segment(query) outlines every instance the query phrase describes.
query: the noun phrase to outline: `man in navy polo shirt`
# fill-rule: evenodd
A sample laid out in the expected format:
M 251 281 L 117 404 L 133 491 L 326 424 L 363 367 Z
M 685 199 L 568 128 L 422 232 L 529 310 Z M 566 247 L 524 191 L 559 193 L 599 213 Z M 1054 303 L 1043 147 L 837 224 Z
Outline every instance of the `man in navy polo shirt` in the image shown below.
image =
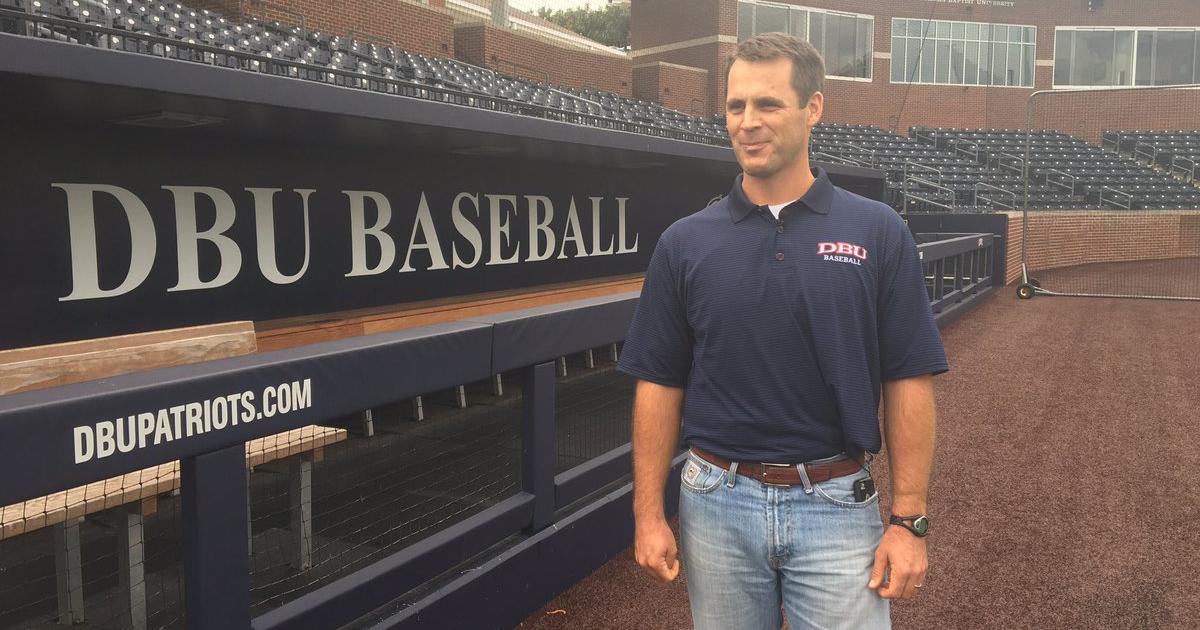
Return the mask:
M 634 501 L 637 561 L 649 574 L 668 582 L 685 570 L 696 629 L 779 629 L 784 611 L 792 628 L 888 628 L 890 599 L 913 597 L 926 573 L 926 498 L 933 451 L 935 418 L 932 375 L 948 370 L 945 355 L 932 317 L 916 245 L 905 224 L 891 208 L 833 186 L 823 170 L 810 168 L 807 147 L 811 129 L 822 116 L 824 63 L 811 44 L 773 32 L 740 43 L 729 67 L 726 119 L 735 154 L 743 170 L 726 198 L 669 226 L 656 245 L 619 368 L 638 379 L 633 422 Z M 878 495 L 863 459 L 882 448 L 877 410 L 881 399 L 892 481 L 892 526 L 884 527 L 877 506 Z M 681 476 L 679 555 L 664 513 L 664 486 L 681 427 L 690 451 Z

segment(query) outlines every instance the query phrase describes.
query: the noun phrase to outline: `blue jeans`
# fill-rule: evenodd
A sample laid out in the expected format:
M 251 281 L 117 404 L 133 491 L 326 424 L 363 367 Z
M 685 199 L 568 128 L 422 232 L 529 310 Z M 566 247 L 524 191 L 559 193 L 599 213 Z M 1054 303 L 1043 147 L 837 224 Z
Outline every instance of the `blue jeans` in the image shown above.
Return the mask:
M 862 502 L 854 502 L 853 483 L 870 475 L 867 470 L 807 486 L 776 487 L 729 472 L 690 453 L 681 475 L 680 514 L 680 553 L 687 582 L 694 627 L 698 630 L 778 630 L 782 624 L 782 607 L 793 630 L 824 629 L 886 630 L 891 627 L 889 603 L 867 587 L 876 549 L 884 530 L 877 505 L 878 494 Z

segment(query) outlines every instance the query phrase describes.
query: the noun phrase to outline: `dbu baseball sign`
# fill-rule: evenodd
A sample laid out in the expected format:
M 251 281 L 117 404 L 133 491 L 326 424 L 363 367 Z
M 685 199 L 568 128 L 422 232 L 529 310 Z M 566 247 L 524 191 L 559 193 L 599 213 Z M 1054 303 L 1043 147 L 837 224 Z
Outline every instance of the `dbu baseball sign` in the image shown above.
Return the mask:
M 312 319 L 346 311 L 643 272 L 660 234 L 675 219 L 703 208 L 711 197 L 726 192 L 737 165 L 726 178 L 667 169 L 626 169 L 523 160 L 405 153 L 403 147 L 370 149 L 240 141 L 144 131 L 132 134 L 101 127 L 89 135 L 30 129 L 0 147 L 0 253 L 0 349 L 11 348 L 224 321 L 253 320 L 260 329 L 297 316 Z
M 258 269 L 247 270 L 243 245 L 229 235 L 239 216 L 232 195 L 221 188 L 201 186 L 163 186 L 173 197 L 171 226 L 157 225 L 144 201 L 130 190 L 109 184 L 53 183 L 65 196 L 70 236 L 71 290 L 60 301 L 110 299 L 142 287 L 160 256 L 157 234 L 163 229 L 175 231 L 175 251 L 163 253 L 174 261 L 175 281 L 166 292 L 211 290 L 231 284 L 243 273 L 257 273 L 273 285 L 288 285 L 303 279 L 312 263 L 311 197 L 315 189 L 246 188 L 253 225 L 253 249 Z M 556 221 L 555 202 L 550 196 L 459 192 L 440 214 L 450 214 L 452 234 L 441 233 L 426 194 L 420 191 L 412 221 L 394 226 L 392 203 L 378 191 L 342 190 L 344 204 L 334 212 L 344 214 L 350 230 L 342 261 L 321 261 L 339 267 L 346 279 L 395 272 L 441 271 L 589 257 L 637 254 L 639 238 L 627 225 L 627 198 L 586 197 L 583 215 L 591 230 L 585 233 L 575 197 L 559 200 L 560 221 Z M 130 240 L 129 256 L 102 262 L 126 270 L 116 287 L 101 287 L 96 197 L 109 196 L 119 211 L 110 220 L 129 228 Z M 291 269 L 281 269 L 277 246 L 276 197 L 290 194 L 299 198 L 298 216 L 291 219 L 303 227 L 297 236 L 302 255 Z M 201 246 L 215 253 L 215 274 L 203 278 L 199 264 Z M 197 207 L 205 201 L 213 208 L 213 221 L 201 229 Z

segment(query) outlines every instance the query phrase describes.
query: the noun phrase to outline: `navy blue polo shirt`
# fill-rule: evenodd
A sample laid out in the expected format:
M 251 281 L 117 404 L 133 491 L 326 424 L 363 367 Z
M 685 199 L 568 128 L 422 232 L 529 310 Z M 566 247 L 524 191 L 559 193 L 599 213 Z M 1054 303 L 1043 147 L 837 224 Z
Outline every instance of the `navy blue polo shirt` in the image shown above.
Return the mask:
M 834 186 L 822 168 L 815 169 L 816 181 L 802 198 L 783 208 L 777 221 L 765 206 L 756 206 L 745 197 L 739 175 L 727 197 L 669 226 L 657 243 L 618 367 L 638 379 L 685 389 L 682 432 L 685 442 L 735 461 L 793 463 L 846 453 L 878 452 L 881 446 L 878 416 L 882 382 L 948 370 L 948 364 L 932 314 L 916 244 L 904 222 L 892 208 Z

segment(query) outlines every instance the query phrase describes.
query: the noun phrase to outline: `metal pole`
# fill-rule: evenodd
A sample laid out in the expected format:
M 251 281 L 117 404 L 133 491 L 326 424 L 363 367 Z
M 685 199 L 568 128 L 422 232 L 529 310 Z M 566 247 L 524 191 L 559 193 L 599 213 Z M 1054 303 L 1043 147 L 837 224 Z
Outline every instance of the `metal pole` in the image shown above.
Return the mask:
M 1023 270 L 1028 268 L 1027 249 L 1029 222 L 1029 178 L 1028 167 L 1031 155 L 1031 145 L 1034 107 L 1036 98 L 1040 95 L 1049 92 L 1045 90 L 1039 90 L 1030 95 L 1027 101 L 1026 128 L 1026 137 L 1024 157 L 1024 197 L 1022 217 L 1021 262 Z

